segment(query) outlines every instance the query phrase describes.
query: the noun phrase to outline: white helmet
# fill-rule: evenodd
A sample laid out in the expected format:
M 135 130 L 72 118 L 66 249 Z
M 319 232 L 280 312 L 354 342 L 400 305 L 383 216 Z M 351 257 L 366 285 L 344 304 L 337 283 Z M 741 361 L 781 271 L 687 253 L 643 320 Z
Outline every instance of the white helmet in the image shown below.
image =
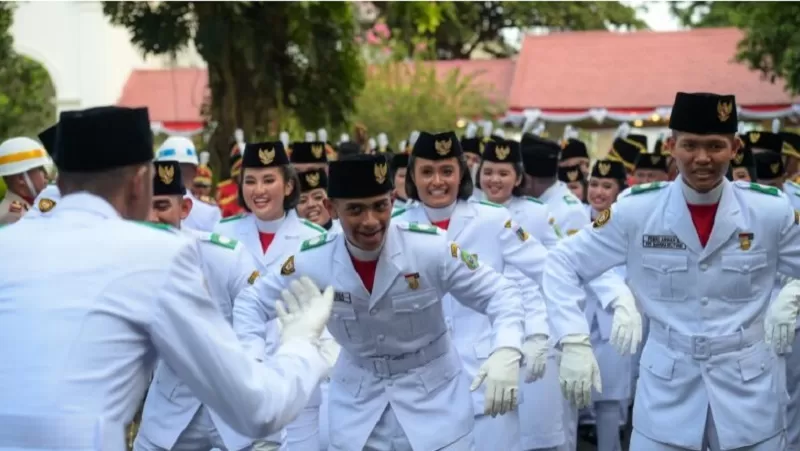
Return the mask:
M 193 142 L 188 138 L 180 136 L 171 136 L 159 147 L 156 157 L 156 161 L 173 161 L 181 163 L 191 164 L 197 166 L 199 165 L 199 158 Z
M 0 176 L 8 176 L 18 174 L 22 174 L 32 169 L 44 166 L 50 163 L 50 159 L 43 145 L 33 139 L 25 137 L 16 137 L 7 140 L 0 144 Z

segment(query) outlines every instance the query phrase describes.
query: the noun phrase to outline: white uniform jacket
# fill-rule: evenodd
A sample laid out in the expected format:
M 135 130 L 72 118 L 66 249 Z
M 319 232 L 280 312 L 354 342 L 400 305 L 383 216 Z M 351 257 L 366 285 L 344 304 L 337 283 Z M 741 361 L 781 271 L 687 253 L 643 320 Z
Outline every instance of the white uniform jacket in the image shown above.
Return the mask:
M 217 412 L 230 425 L 248 436 L 264 436 L 281 429 L 300 411 L 327 368 L 318 350 L 311 343 L 293 342 L 282 347 L 275 365 L 256 364 L 243 350 L 232 329 L 205 289 L 197 242 L 171 229 L 123 220 L 108 202 L 87 192 L 64 196 L 52 213 L 0 229 L 0 249 L 16 258 L 0 260 L 0 341 L 15 345 L 0 347 L 0 437 L 4 438 L 3 446 L 14 448 L 13 436 L 22 438 L 27 449 L 94 449 L 91 444 L 81 447 L 79 441 L 96 443 L 95 431 L 112 429 L 117 439 L 122 441 L 124 425 L 132 420 L 144 395 L 157 357 L 167 363 L 201 401 Z M 116 442 L 99 449 L 121 449 Z M 41 255 L 50 256 L 43 265 Z
M 546 321 L 541 321 L 547 312 L 539 283 L 541 279 L 542 267 L 547 251 L 541 243 L 511 219 L 510 212 L 498 204 L 482 201 L 457 201 L 446 233 L 449 239 L 470 250 L 482 263 L 491 267 L 519 286 L 523 296 L 523 307 L 525 311 L 525 332 L 529 334 L 550 334 Z M 444 311 L 456 345 L 466 370 L 465 378 L 475 377 L 480 366 L 490 355 L 493 349 L 504 344 L 492 340 L 490 323 L 486 316 L 462 306 L 464 300 L 449 296 L 444 299 Z M 416 223 L 430 224 L 424 205 L 419 205 L 397 214 L 396 219 Z M 473 392 L 473 404 L 476 414 L 483 412 L 484 400 L 484 390 L 480 389 Z M 588 331 L 581 312 L 576 305 L 574 309 L 578 321 L 576 326 Z M 514 338 L 519 341 L 506 343 L 509 347 L 520 347 L 524 338 L 524 334 Z
M 327 231 L 325 229 L 307 220 L 299 218 L 294 210 L 287 211 L 285 219 L 275 234 L 274 238 L 266 253 L 261 252 L 261 244 L 255 216 L 250 213 L 246 213 L 222 219 L 213 230 L 219 234 L 240 241 L 259 261 L 265 267 L 269 267 L 275 264 L 280 264 L 286 256 L 296 252 L 304 240 L 316 237 Z
M 558 181 L 548 189 L 537 199 L 546 204 L 551 214 L 554 218 L 557 229 L 564 239 L 570 237 L 591 222 L 590 218 L 585 205 L 581 203 L 579 199 L 571 193 L 565 183 Z M 624 279 L 611 270 L 591 280 L 585 282 L 584 288 L 589 290 L 590 294 L 594 294 L 604 308 L 609 307 L 614 300 L 621 295 L 620 290 L 627 290 Z M 567 334 L 558 332 L 563 326 L 555 319 L 553 315 L 549 315 L 548 319 L 557 337 L 562 337 Z M 581 309 L 585 308 L 585 304 L 581 304 Z
M 182 221 L 181 226 L 189 229 L 209 232 L 213 231 L 215 226 L 222 218 L 220 208 L 216 205 L 212 205 L 197 198 L 191 191 L 187 191 L 185 197 L 192 201 L 192 208 L 186 219 Z
M 756 184 L 724 181 L 713 230 L 706 246 L 701 246 L 682 191 L 682 180 L 667 184 L 640 185 L 610 208 L 610 212 L 552 250 L 545 267 L 544 286 L 546 295 L 577 302 L 585 296 L 580 283 L 616 266 L 626 265 L 629 283 L 650 323 L 649 336 L 641 357 L 634 413 L 634 427 L 647 438 L 680 447 L 700 450 L 708 405 L 712 410 L 722 449 L 746 447 L 773 437 L 784 429 L 786 395 L 782 361 L 764 344 L 763 319 L 777 271 L 795 277 L 800 274 L 800 228 L 796 214 L 783 193 L 776 189 Z
M 49 184 L 36 198 L 33 204 L 23 218 L 23 219 L 36 217 L 43 214 L 48 214 L 58 203 L 61 199 L 60 189 L 54 184 Z
M 197 240 L 199 245 L 203 274 L 213 301 L 228 322 L 232 324 L 232 311 L 234 298 L 241 290 L 255 282 L 259 274 L 263 270 L 241 243 L 214 233 L 182 229 L 183 232 Z M 159 362 L 146 399 L 139 434 L 145 436 L 152 443 L 164 449 L 171 449 L 175 444 L 179 436 L 189 424 L 201 405 L 200 401 L 167 364 Z M 214 411 L 210 410 L 211 419 L 227 448 L 231 450 L 237 450 L 249 446 L 253 440 L 235 432 L 230 426 L 226 425 Z
M 368 293 L 353 267 L 343 234 L 329 234 L 305 242 L 300 252 L 288 259 L 281 268 L 270 269 L 267 274 L 237 297 L 234 306 L 234 326 L 241 339 L 254 355 L 259 355 L 265 322 L 274 316 L 274 302 L 290 280 L 301 275 L 308 275 L 321 287 L 332 285 L 337 292 L 328 328 L 343 349 L 331 376 L 329 399 L 330 450 L 361 450 L 385 409 L 390 405 L 415 450 L 436 450 L 448 445 L 471 431 L 474 423 L 467 381 L 461 377 L 461 364 L 449 338 L 440 300 L 447 293 L 452 293 L 472 308 L 490 317 L 495 345 L 518 348 L 523 328 L 523 314 L 519 291 L 517 287 L 447 239 L 443 231 L 431 226 L 393 222 L 387 228 L 384 246 L 378 261 L 372 293 Z

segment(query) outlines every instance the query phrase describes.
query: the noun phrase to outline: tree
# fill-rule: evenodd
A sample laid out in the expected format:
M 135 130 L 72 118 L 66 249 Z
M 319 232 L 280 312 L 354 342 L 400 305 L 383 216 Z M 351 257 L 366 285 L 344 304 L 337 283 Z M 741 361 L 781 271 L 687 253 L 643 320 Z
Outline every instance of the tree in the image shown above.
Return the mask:
M 524 2 L 502 1 L 460 2 L 373 2 L 378 14 L 375 20 L 385 22 L 411 56 L 425 48 L 419 44 L 424 42 L 431 51 L 421 55 L 431 59 L 469 59 L 479 51 L 494 57 L 508 57 L 516 53 L 517 49 L 505 41 L 504 32 L 511 30 L 526 31 L 537 28 L 544 28 L 555 31 L 578 30 L 603 30 L 611 27 L 646 28 L 645 24 L 635 17 L 636 10 L 617 2 Z M 368 20 L 363 23 L 368 29 L 375 23 Z
M 0 142 L 10 137 L 23 135 L 34 137 L 41 131 L 53 123 L 56 116 L 56 110 L 53 102 L 55 90 L 47 70 L 39 63 L 15 52 L 13 48 L 13 41 L 10 30 L 13 19 L 14 4 L 9 2 L 0 2 Z M 0 200 L 5 196 L 6 187 L 0 179 Z
M 800 34 L 797 29 L 800 19 L 800 2 L 700 2 L 675 3 L 671 6 L 673 13 L 685 26 L 702 27 L 734 26 L 743 30 L 745 36 L 739 43 L 735 59 L 759 71 L 773 83 L 779 78 L 784 80 L 788 90 L 793 94 L 800 94 Z
M 132 33 L 132 42 L 146 55 L 176 54 L 192 42 L 207 64 L 210 92 L 204 110 L 209 122 L 217 123 L 209 147 L 212 154 L 212 164 L 226 175 L 228 168 L 228 142 L 236 128 L 245 129 L 249 141 L 269 138 L 276 139 L 278 132 L 292 118 L 308 129 L 347 122 L 354 108 L 355 97 L 363 85 L 363 69 L 359 50 L 355 40 L 356 26 L 351 5 L 343 2 L 104 2 L 104 11 L 112 23 L 124 26 Z
M 365 125 L 373 137 L 382 132 L 387 134 L 390 139 L 390 146 L 397 152 L 399 141 L 407 138 L 414 127 L 419 127 L 423 117 L 426 130 L 453 130 L 458 120 L 463 118 L 484 117 L 494 117 L 504 111 L 504 106 L 488 99 L 484 91 L 475 82 L 476 74 L 466 75 L 457 70 L 451 71 L 443 78 L 438 77 L 432 65 L 419 61 L 414 62 L 388 62 L 370 67 L 365 88 L 358 98 L 356 120 Z
M 55 89 L 47 71 L 41 64 L 25 56 L 17 54 L 13 49 L 13 41 L 9 31 L 13 17 L 13 3 L 0 2 L 0 141 L 10 137 L 23 135 L 35 137 L 38 133 L 55 122 L 56 110 L 53 100 L 55 96 Z

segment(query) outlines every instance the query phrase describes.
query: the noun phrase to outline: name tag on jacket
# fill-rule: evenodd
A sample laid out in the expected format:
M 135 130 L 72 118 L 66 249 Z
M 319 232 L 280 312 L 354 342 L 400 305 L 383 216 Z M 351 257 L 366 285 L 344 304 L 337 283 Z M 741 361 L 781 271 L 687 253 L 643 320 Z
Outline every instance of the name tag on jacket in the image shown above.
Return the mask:
M 679 237 L 672 235 L 644 235 L 642 239 L 642 244 L 643 248 L 665 249 L 680 250 L 686 250 L 686 245 L 680 241 Z

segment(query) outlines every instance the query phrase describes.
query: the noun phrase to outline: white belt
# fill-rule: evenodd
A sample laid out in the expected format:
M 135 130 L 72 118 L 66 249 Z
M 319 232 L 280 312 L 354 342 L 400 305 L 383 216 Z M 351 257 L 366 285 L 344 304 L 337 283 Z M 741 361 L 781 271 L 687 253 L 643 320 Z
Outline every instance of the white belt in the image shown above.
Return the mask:
M 651 319 L 650 324 L 648 339 L 653 339 L 672 349 L 689 355 L 696 360 L 707 360 L 712 356 L 740 350 L 764 340 L 764 329 L 760 321 L 750 326 L 732 334 L 711 336 L 701 335 L 683 335 L 656 321 Z
M 398 374 L 407 372 L 413 369 L 421 367 L 434 360 L 444 355 L 451 349 L 451 345 L 448 333 L 444 333 L 433 341 L 422 348 L 413 352 L 392 356 L 359 357 L 350 355 L 350 359 L 358 366 L 380 377 L 389 377 Z
M 122 451 L 126 450 L 125 439 L 125 428 L 121 425 L 96 418 L 78 415 L 72 416 L 53 416 L 0 414 L 0 449 L 7 448 L 96 451 Z

